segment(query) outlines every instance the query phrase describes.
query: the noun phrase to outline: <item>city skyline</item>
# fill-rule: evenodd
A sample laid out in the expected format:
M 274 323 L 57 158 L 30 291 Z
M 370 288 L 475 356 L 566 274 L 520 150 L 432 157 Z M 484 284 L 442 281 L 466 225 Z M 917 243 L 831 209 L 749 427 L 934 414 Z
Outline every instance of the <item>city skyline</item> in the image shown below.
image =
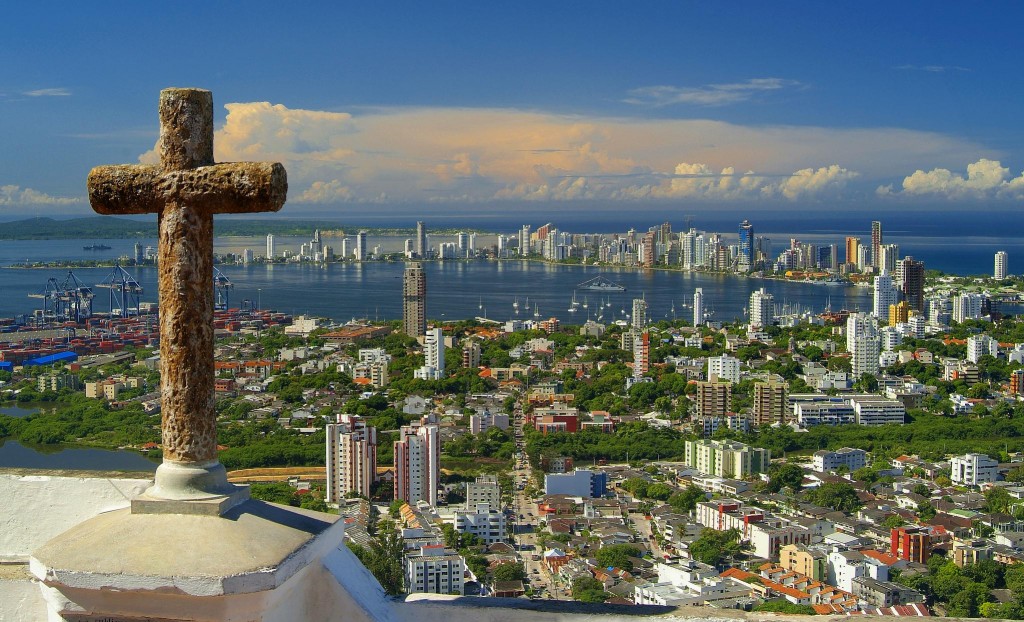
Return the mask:
M 287 165 L 290 181 L 290 215 L 353 216 L 371 208 L 380 215 L 414 206 L 427 218 L 442 212 L 503 213 L 516 204 L 557 210 L 562 217 L 590 209 L 738 206 L 804 208 L 826 205 L 883 211 L 923 203 L 943 209 L 1014 205 L 1024 196 L 1024 152 L 1015 104 L 1020 87 L 1008 80 L 1022 54 L 1011 42 L 1016 4 L 986 12 L 951 3 L 886 5 L 883 20 L 868 6 L 725 7 L 693 3 L 657 3 L 637 12 L 526 3 L 513 13 L 489 7 L 390 5 L 386 7 L 318 7 L 285 13 L 256 2 L 247 12 L 214 5 L 168 15 L 145 5 L 107 14 L 76 6 L 53 12 L 22 5 L 11 11 L 12 36 L 5 46 L 10 62 L 0 88 L 0 127 L 6 136 L 0 191 L 0 218 L 46 214 L 85 215 L 84 175 L 96 162 L 152 160 L 157 126 L 152 107 L 159 89 L 175 83 L 214 91 L 218 160 L 275 159 Z M 274 34 L 252 37 L 271 21 Z

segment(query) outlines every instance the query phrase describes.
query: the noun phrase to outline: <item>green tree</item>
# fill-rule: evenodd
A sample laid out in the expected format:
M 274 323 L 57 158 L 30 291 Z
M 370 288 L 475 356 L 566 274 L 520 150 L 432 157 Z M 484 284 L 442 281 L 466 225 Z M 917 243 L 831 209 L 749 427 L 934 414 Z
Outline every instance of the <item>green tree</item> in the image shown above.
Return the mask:
M 494 581 L 523 581 L 526 577 L 526 571 L 522 562 L 510 562 L 501 564 L 495 567 L 492 574 Z
M 905 525 L 907 523 L 903 518 L 896 514 L 891 514 L 884 519 L 881 524 L 884 527 L 888 529 L 893 529 L 898 528 Z
M 603 547 L 596 552 L 595 556 L 599 564 L 603 567 L 612 567 L 622 569 L 630 573 L 633 569 L 633 564 L 629 557 L 639 557 L 641 551 L 627 544 L 617 544 Z
M 789 462 L 780 464 L 772 464 L 769 468 L 769 490 L 773 492 L 779 492 L 784 488 L 788 488 L 795 492 L 801 491 L 804 474 L 802 467 Z
M 848 513 L 853 512 L 860 508 L 862 503 L 858 497 L 857 492 L 850 484 L 843 482 L 832 482 L 824 484 L 808 493 L 809 500 L 814 504 L 830 508 L 834 510 Z
M 669 497 L 668 502 L 674 509 L 680 512 L 691 512 L 696 508 L 696 504 L 707 499 L 706 494 L 703 490 L 696 486 L 691 484 L 681 492 L 676 493 Z
M 604 591 L 604 587 L 602 583 L 591 577 L 581 577 L 576 579 L 572 583 L 571 592 L 574 599 L 582 602 L 595 603 L 600 603 L 605 601 L 610 595 Z
M 716 567 L 726 559 L 739 553 L 740 549 L 739 542 L 739 531 L 735 529 L 720 531 L 714 529 L 706 528 L 701 531 L 701 536 L 690 545 L 689 550 L 691 557 L 699 561 Z

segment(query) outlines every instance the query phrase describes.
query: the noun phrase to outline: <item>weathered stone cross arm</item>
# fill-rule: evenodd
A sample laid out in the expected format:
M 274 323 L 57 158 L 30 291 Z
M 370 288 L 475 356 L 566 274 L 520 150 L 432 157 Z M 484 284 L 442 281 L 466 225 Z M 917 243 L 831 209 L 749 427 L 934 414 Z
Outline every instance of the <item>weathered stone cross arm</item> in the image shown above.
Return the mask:
M 88 186 L 91 207 L 98 213 L 108 215 L 158 213 L 170 204 L 188 205 L 204 214 L 279 211 L 285 202 L 287 191 L 286 171 L 281 164 L 266 162 L 238 162 L 217 164 L 182 170 L 165 171 L 161 167 L 146 165 L 121 165 L 96 167 L 89 173 Z

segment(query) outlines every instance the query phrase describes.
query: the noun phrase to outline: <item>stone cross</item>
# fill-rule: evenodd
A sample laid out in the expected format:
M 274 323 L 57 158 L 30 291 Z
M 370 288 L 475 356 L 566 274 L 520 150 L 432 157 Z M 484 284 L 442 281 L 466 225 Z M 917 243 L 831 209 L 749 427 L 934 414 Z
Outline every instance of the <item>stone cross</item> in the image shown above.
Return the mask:
M 218 213 L 248 213 L 280 210 L 287 197 L 286 171 L 280 163 L 213 163 L 213 102 L 210 90 L 171 88 L 161 91 L 159 102 L 160 132 L 159 144 L 160 166 L 132 165 L 95 167 L 88 176 L 88 191 L 92 207 L 97 213 L 113 215 L 153 213 L 158 214 L 159 241 L 158 252 L 163 464 L 157 470 L 154 487 L 146 494 L 154 499 L 193 500 L 233 494 L 217 458 L 216 419 L 214 407 L 213 258 L 213 214 Z

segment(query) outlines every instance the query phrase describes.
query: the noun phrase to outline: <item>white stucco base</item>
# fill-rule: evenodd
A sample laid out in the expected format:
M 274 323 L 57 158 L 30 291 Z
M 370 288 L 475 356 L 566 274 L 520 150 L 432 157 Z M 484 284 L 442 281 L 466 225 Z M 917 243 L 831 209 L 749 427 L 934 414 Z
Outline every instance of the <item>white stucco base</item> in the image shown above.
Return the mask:
M 40 546 L 55 536 L 102 512 L 128 507 L 130 499 L 152 485 L 152 480 L 143 478 L 52 475 L 39 472 L 16 470 L 0 470 L 0 560 L 25 558 Z

